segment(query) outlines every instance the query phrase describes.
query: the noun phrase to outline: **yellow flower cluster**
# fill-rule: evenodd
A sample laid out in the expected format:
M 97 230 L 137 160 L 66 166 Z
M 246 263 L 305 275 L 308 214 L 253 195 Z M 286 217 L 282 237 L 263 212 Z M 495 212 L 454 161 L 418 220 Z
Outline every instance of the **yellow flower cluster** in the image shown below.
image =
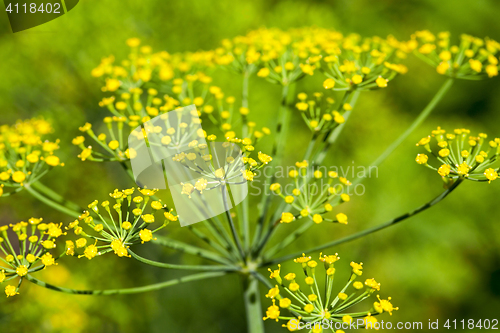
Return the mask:
M 334 171 L 326 171 L 325 173 L 319 169 L 314 170 L 309 164 L 308 161 L 296 162 L 296 168 L 292 168 L 288 173 L 288 177 L 293 179 L 294 182 L 283 187 L 278 183 L 271 184 L 270 190 L 279 195 L 288 204 L 296 210 L 296 214 L 289 212 L 282 212 L 280 223 L 290 223 L 298 219 L 309 217 L 316 225 L 324 221 L 348 224 L 348 217 L 343 213 L 337 213 L 334 219 L 324 217 L 335 207 L 343 203 L 350 201 L 350 196 L 347 192 L 349 187 L 352 183 L 344 177 L 339 177 L 338 173 Z
M 476 136 L 470 135 L 470 130 L 466 129 L 456 129 L 452 132 L 448 133 L 439 127 L 436 130 L 432 131 L 431 136 L 423 137 L 417 144 L 417 146 L 423 146 L 427 152 L 431 154 L 442 165 L 438 167 L 431 166 L 428 162 L 429 156 L 425 154 L 418 154 L 416 158 L 416 163 L 425 165 L 438 172 L 446 181 L 461 178 L 479 181 L 486 181 L 490 182 L 498 178 L 498 166 L 497 160 L 500 153 L 500 138 L 488 140 L 486 134 L 481 133 Z
M 328 34 L 329 30 L 313 28 L 307 28 L 284 31 L 275 28 L 271 29 L 263 28 L 249 32 L 246 36 L 237 36 L 231 40 L 227 39 L 222 41 L 222 46 L 216 49 L 216 63 L 235 72 L 247 75 L 257 72 L 258 76 L 276 84 L 287 85 L 298 80 L 307 75 L 312 75 L 316 67 L 310 61 L 310 55 L 317 54 L 316 37 L 322 34 Z
M 444 75 L 455 78 L 473 80 L 497 76 L 499 65 L 498 53 L 500 50 L 500 44 L 493 40 L 487 38 L 483 39 L 464 34 L 461 36 L 459 45 L 450 45 L 450 32 L 441 32 L 436 36 L 428 30 L 418 31 L 412 36 L 412 40 L 416 41 L 419 45 L 415 54 L 427 63 L 436 68 L 438 73 Z
M 328 40 L 321 45 L 322 51 L 322 56 L 318 60 L 321 70 L 328 78 L 324 81 L 323 85 L 325 89 L 341 90 L 369 90 L 387 87 L 389 81 L 393 79 L 397 74 L 405 74 L 408 70 L 406 66 L 401 64 L 401 60 L 406 58 L 408 54 L 414 49 L 415 45 L 414 41 L 404 42 L 398 41 L 392 35 L 384 39 L 379 37 L 363 38 L 356 34 L 352 34 L 337 40 Z
M 105 80 L 105 84 L 102 89 L 104 91 L 114 92 L 121 88 L 128 89 L 138 87 L 144 83 L 153 81 L 157 79 L 165 82 L 171 80 L 184 74 L 192 74 L 197 72 L 201 69 L 205 69 L 214 66 L 215 51 L 209 51 L 191 52 L 171 54 L 165 51 L 158 52 L 154 53 L 151 47 L 147 45 L 141 46 L 141 41 L 137 38 L 129 38 L 127 44 L 131 50 L 128 59 L 123 61 L 119 64 L 115 64 L 115 60 L 114 56 L 103 58 L 100 64 L 92 70 L 91 74 L 95 77 L 103 77 Z
M 56 239 L 64 234 L 61 228 L 62 223 L 58 224 L 54 223 L 42 223 L 42 218 L 32 218 L 25 222 L 21 222 L 7 226 L 0 227 L 0 248 L 2 256 L 0 256 L 0 283 L 11 281 L 20 277 L 20 281 L 12 285 L 10 284 L 5 287 L 5 293 L 8 297 L 17 295 L 23 278 L 29 274 L 43 269 L 48 266 L 57 265 L 56 261 L 61 256 L 54 258 L 50 252 L 56 247 Z M 9 230 L 15 234 L 17 239 L 16 243 L 11 243 L 9 236 Z
M 352 271 L 350 279 L 338 293 L 333 292 L 333 282 L 336 271 L 334 263 L 340 259 L 337 254 L 333 255 L 319 255 L 319 262 L 304 254 L 293 261 L 300 265 L 304 276 L 300 277 L 295 273 L 291 272 L 282 277 L 280 265 L 277 270 L 268 269 L 271 273 L 270 278 L 276 281 L 275 287 L 270 289 L 266 296 L 272 300 L 272 304 L 267 310 L 264 319 L 283 320 L 288 322 L 282 325 L 290 331 L 297 331 L 305 328 L 312 332 L 322 332 L 322 324 L 325 320 L 335 323 L 344 323 L 348 325 L 357 318 L 363 318 L 365 327 L 372 328 L 377 321 L 375 316 L 386 312 L 390 314 L 399 308 L 393 306 L 390 299 L 382 299 L 378 296 L 378 301 L 374 302 L 370 310 L 353 313 L 345 311 L 349 308 L 364 301 L 380 290 L 380 285 L 373 278 L 367 279 L 363 282 L 355 280 L 362 275 L 362 263 L 351 262 Z M 318 277 L 318 265 L 323 266 L 325 286 L 320 289 L 318 283 L 324 279 Z M 283 311 L 287 311 L 287 315 L 282 315 Z
M 144 122 L 148 120 L 144 118 L 153 117 L 176 108 L 193 104 L 199 108 L 209 105 L 213 108 L 225 97 L 218 87 L 209 87 L 213 79 L 205 73 L 214 66 L 213 58 L 216 56 L 214 51 L 191 53 L 170 54 L 164 51 L 153 53 L 151 47 L 147 46 L 140 47 L 141 41 L 135 37 L 126 41 L 131 48 L 128 60 L 122 61 L 121 66 L 115 65 L 114 57 L 104 58 L 99 66 L 92 71 L 92 76 L 104 78 L 105 84 L 103 91 L 113 93 L 111 97 L 104 97 L 99 106 L 106 107 L 114 116 L 137 117 Z M 228 101 L 234 104 L 234 97 L 228 97 Z M 207 104 L 209 100 L 211 104 Z
M 212 190 L 223 185 L 237 185 L 242 184 L 246 181 L 253 181 L 256 171 L 272 161 L 272 157 L 261 152 L 257 153 L 257 160 L 250 157 L 254 150 L 251 139 L 226 138 L 228 140 L 222 143 L 200 144 L 195 140 L 188 145 L 192 148 L 188 153 L 181 152 L 172 157 L 172 160 L 180 163 L 193 174 L 200 176 L 192 182 L 181 183 L 182 187 L 182 194 L 188 195 L 190 199 L 192 194 L 195 190 L 201 194 L 206 190 Z M 215 135 L 209 135 L 207 140 L 212 141 L 216 139 Z M 237 144 L 243 145 L 243 150 L 242 152 Z
M 132 197 L 136 189 L 132 188 L 121 191 L 116 190 L 109 195 L 116 201 L 113 205 L 107 200 L 100 203 L 96 200 L 88 205 L 89 211 L 85 211 L 79 218 L 69 224 L 67 229 L 72 229 L 75 235 L 81 237 L 73 241 L 66 241 L 66 254 L 72 256 L 80 252 L 79 258 L 84 257 L 90 260 L 95 257 L 113 251 L 118 257 L 129 257 L 128 249 L 132 244 L 148 242 L 154 239 L 153 234 L 162 229 L 171 221 L 176 221 L 177 217 L 159 200 L 150 202 L 150 198 L 158 191 L 149 189 L 138 189 L 140 194 Z M 155 229 L 147 228 L 155 222 L 159 211 L 164 211 L 164 222 Z M 103 210 L 107 213 L 102 214 Z
M 5 187 L 14 189 L 9 193 L 20 191 L 25 184 L 39 180 L 48 170 L 54 167 L 64 165 L 54 153 L 59 149 L 59 141 L 49 141 L 46 136 L 54 131 L 49 122 L 38 118 L 20 121 L 11 126 L 5 125 L 0 126 L 0 196 L 5 195 L 4 190 Z
M 77 136 L 72 140 L 72 144 L 78 147 L 82 150 L 78 156 L 83 161 L 87 160 L 100 162 L 105 161 L 123 161 L 134 157 L 134 151 L 128 150 L 128 136 L 133 129 L 144 122 L 150 119 L 146 117 L 142 118 L 135 116 L 127 117 L 123 116 L 115 116 L 111 117 L 105 117 L 103 121 L 107 131 L 96 134 L 89 122 L 78 128 L 80 131 L 90 137 L 95 144 L 93 145 L 86 145 L 86 137 L 82 135 Z
M 376 37 L 364 39 L 354 33 L 344 37 L 340 32 L 322 28 L 312 27 L 283 31 L 279 29 L 261 29 L 252 31 L 245 36 L 240 36 L 222 42 L 222 47 L 216 49 L 216 62 L 237 72 L 248 74 L 257 71 L 256 75 L 276 84 L 287 85 L 309 75 L 313 75 L 318 68 L 330 78 L 325 83 L 325 88 L 330 89 L 337 85 L 336 90 L 348 90 L 352 88 L 369 89 L 386 86 L 388 81 L 398 73 L 403 73 L 407 71 L 406 67 L 400 64 L 400 59 L 405 58 L 407 53 L 411 51 L 411 44 L 400 42 L 391 37 L 384 39 Z
M 203 117 L 207 117 L 209 121 L 219 128 L 226 138 L 234 139 L 237 135 L 235 131 L 236 127 L 239 123 L 243 123 L 243 127 L 240 132 L 242 137 L 249 137 L 252 139 L 259 139 L 265 135 L 271 134 L 268 128 L 264 127 L 260 130 L 256 130 L 256 123 L 253 121 L 249 121 L 250 108 L 243 106 L 238 108 L 235 103 L 235 97 L 231 96 L 226 97 L 219 86 L 210 86 L 208 90 L 209 94 L 214 98 L 208 98 L 208 102 L 200 108 Z
M 257 131 L 256 123 L 247 119 L 250 112 L 247 106 L 237 107 L 233 96 L 225 96 L 220 87 L 211 85 L 212 79 L 207 73 L 220 61 L 221 50 L 204 52 L 171 54 L 164 52 L 153 53 L 150 46 L 141 46 L 141 41 L 136 38 L 131 38 L 127 42 L 131 49 L 128 60 L 121 61 L 121 65 L 116 65 L 114 57 L 103 58 L 99 66 L 92 71 L 93 76 L 103 78 L 105 83 L 103 90 L 113 95 L 101 99 L 100 106 L 107 108 L 113 116 L 103 119 L 109 133 L 94 134 L 89 123 L 79 129 L 88 134 L 100 148 L 96 150 L 95 145 L 87 145 L 83 136 L 76 137 L 72 142 L 81 148 L 82 152 L 79 156 L 82 160 L 105 161 L 118 161 L 132 158 L 136 153 L 128 148 L 126 138 L 132 129 L 147 122 L 153 118 L 169 111 L 193 104 L 200 111 L 197 115 L 207 119 L 220 129 L 226 138 L 233 139 L 237 136 L 256 140 L 271 132 L 265 127 Z M 234 130 L 239 130 L 238 135 Z M 127 123 L 127 129 L 123 123 Z
M 344 103 L 338 106 L 336 111 L 333 106 L 335 102 L 332 97 L 323 98 L 323 93 L 317 92 L 313 94 L 314 98 L 309 100 L 307 94 L 303 93 L 299 93 L 297 97 L 299 101 L 294 105 L 300 112 L 304 121 L 311 131 L 319 133 L 327 133 L 331 131 L 339 125 L 345 122 L 344 113 L 353 109 L 349 103 Z

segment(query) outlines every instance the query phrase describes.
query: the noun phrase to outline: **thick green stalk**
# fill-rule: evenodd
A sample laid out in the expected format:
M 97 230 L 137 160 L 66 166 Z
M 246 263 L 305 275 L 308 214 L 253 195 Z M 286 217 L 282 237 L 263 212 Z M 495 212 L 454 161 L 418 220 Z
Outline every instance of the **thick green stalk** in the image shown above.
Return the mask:
M 279 165 L 283 154 L 283 148 L 286 136 L 286 130 L 289 126 L 290 116 L 290 111 L 288 107 L 288 102 L 289 86 L 285 84 L 282 88 L 282 95 L 281 104 L 278 115 L 278 123 L 277 123 L 275 139 L 272 151 L 273 163 L 268 166 L 273 170 L 273 165 Z M 259 219 L 256 228 L 252 245 L 252 247 L 258 246 L 260 240 L 262 236 L 263 229 L 269 207 L 271 203 L 272 196 L 267 196 L 263 195 L 260 203 L 261 209 L 259 209 Z M 271 182 L 272 184 L 275 180 L 275 176 L 273 171 Z M 267 185 L 265 181 L 263 185 Z
M 223 276 L 228 272 L 205 272 L 203 273 L 194 274 L 158 283 L 140 287 L 119 289 L 97 290 L 79 290 L 61 287 L 50 284 L 39 280 L 30 275 L 25 276 L 27 280 L 39 286 L 49 289 L 69 294 L 90 295 L 105 295 L 128 294 L 132 294 L 153 291 L 187 282 Z
M 262 309 L 260 298 L 259 283 L 258 279 L 251 274 L 243 276 L 244 299 L 246 314 L 247 321 L 248 333 L 264 333 L 264 327 Z
M 285 261 L 299 256 L 303 253 L 309 253 L 318 251 L 348 242 L 368 235 L 375 232 L 397 224 L 398 223 L 418 214 L 419 213 L 424 211 L 433 206 L 441 201 L 460 185 L 463 179 L 458 179 L 446 190 L 434 199 L 412 211 L 406 213 L 377 226 L 370 228 L 364 230 L 346 237 L 324 244 L 318 246 L 307 250 L 298 252 L 265 262 L 265 263 L 260 266 L 266 266 Z
M 81 215 L 81 213 L 68 208 L 44 196 L 32 188 L 30 184 L 26 184 L 25 189 L 34 197 L 45 204 L 55 209 L 72 217 L 77 218 Z

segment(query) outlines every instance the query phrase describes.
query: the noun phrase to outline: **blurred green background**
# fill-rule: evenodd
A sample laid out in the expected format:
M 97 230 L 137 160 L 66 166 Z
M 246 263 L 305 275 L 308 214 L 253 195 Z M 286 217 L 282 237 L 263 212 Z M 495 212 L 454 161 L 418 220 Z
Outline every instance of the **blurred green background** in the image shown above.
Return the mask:
M 285 28 L 313 25 L 337 29 L 345 33 L 356 32 L 365 36 L 394 34 L 398 39 L 407 39 L 414 30 L 450 31 L 455 38 L 464 33 L 500 40 L 500 27 L 497 23 L 500 2 L 493 0 L 460 1 L 454 0 L 397 1 L 393 0 L 293 1 L 262 0 L 244 1 L 150 1 L 82 1 L 69 13 L 51 22 L 24 32 L 12 34 L 6 14 L 0 14 L 0 123 L 13 123 L 17 119 L 42 115 L 53 121 L 62 149 L 60 153 L 67 166 L 46 176 L 42 181 L 82 206 L 104 197 L 115 188 L 129 185 L 128 180 L 119 166 L 79 162 L 71 142 L 84 122 L 97 123 L 107 113 L 96 104 L 103 97 L 98 81 L 90 76 L 90 71 L 103 57 L 114 53 L 119 60 L 126 56 L 125 40 L 136 35 L 156 50 L 189 51 L 215 48 L 221 39 L 233 37 L 263 26 Z M 498 223 L 498 186 L 496 182 L 490 185 L 486 183 L 466 183 L 442 203 L 400 225 L 334 249 L 343 259 L 335 266 L 346 273 L 350 261 L 364 261 L 366 278 L 374 276 L 382 285 L 382 296 L 393 296 L 393 303 L 401 308 L 391 318 L 384 316 L 385 321 L 419 321 L 455 319 L 491 319 L 498 315 L 500 304 L 500 227 Z M 0 332 L 243 332 L 246 327 L 241 285 L 237 275 L 188 284 L 154 293 L 111 297 L 69 296 L 24 283 L 19 296 L 7 300 L 0 296 Z M 500 81 L 495 78 L 478 82 L 458 82 L 432 115 L 379 169 L 379 176 L 365 181 L 366 193 L 344 206 L 351 222 L 346 226 L 322 225 L 294 243 L 294 250 L 301 250 L 382 222 L 428 201 L 443 190 L 438 174 L 415 163 L 416 141 L 439 125 L 446 128 L 463 127 L 500 137 Z M 327 165 L 367 165 L 408 126 L 445 80 L 431 68 L 412 57 L 406 62 L 411 71 L 391 82 L 388 88 L 363 95 L 340 140 L 327 159 Z M 68 260 L 40 275 L 47 280 L 68 287 L 101 289 L 136 286 L 162 281 L 177 276 L 177 272 L 157 269 L 113 256 L 91 260 Z M 33 200 L 26 192 L 0 200 L 0 226 L 41 215 L 46 221 L 69 222 L 67 217 Z M 261 80 L 253 79 L 250 84 L 250 106 L 253 117 L 261 125 L 273 128 L 280 95 L 279 88 Z M 292 164 L 310 137 L 297 113 L 292 122 L 294 137 L 289 140 L 286 153 L 287 163 Z M 240 97 L 240 77 L 221 73 L 214 79 L 227 93 Z M 321 75 L 300 81 L 296 90 L 310 92 L 321 90 Z M 178 255 L 149 246 L 148 258 L 178 261 Z M 268 332 L 283 330 L 276 322 L 266 322 Z

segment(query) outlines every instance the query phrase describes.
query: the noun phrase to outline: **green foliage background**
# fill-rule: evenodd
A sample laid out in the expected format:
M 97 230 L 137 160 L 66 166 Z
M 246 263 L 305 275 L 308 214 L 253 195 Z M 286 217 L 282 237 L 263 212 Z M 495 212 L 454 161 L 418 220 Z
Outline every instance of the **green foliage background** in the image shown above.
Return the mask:
M 356 32 L 366 36 L 392 34 L 403 40 L 416 30 L 450 31 L 455 38 L 464 33 L 500 40 L 500 27 L 497 23 L 500 3 L 494 0 L 459 1 L 455 0 L 397 1 L 393 0 L 285 1 L 270 0 L 194 1 L 83 1 L 69 13 L 51 22 L 24 32 L 12 34 L 6 14 L 0 14 L 0 123 L 12 123 L 17 119 L 41 115 L 53 120 L 62 148 L 61 155 L 67 166 L 51 173 L 42 181 L 81 205 L 106 197 L 114 188 L 128 185 L 128 179 L 118 166 L 79 162 L 71 140 L 84 122 L 98 123 L 107 113 L 96 104 L 102 97 L 99 82 L 90 76 L 90 71 L 104 55 L 115 54 L 118 59 L 125 57 L 128 50 L 123 41 L 135 35 L 157 50 L 188 51 L 214 48 L 221 41 L 263 26 L 285 28 L 313 25 L 337 29 L 345 33 Z M 466 183 L 442 203 L 402 224 L 332 250 L 341 256 L 337 271 L 348 271 L 349 261 L 364 261 L 366 277 L 375 277 L 382 285 L 382 296 L 391 295 L 400 309 L 387 321 L 419 321 L 455 319 L 491 319 L 498 315 L 500 304 L 500 234 L 498 198 L 500 183 L 489 184 L 485 183 Z M 241 285 L 237 276 L 188 284 L 156 293 L 111 297 L 92 297 L 63 295 L 24 283 L 20 296 L 7 300 L 0 296 L 0 332 L 244 332 L 245 322 Z M 415 163 L 416 141 L 438 125 L 448 128 L 464 127 L 500 136 L 500 81 L 496 78 L 478 82 L 458 82 L 428 120 L 380 167 L 378 176 L 365 182 L 366 192 L 346 205 L 350 221 L 348 226 L 320 225 L 293 245 L 298 250 L 378 224 L 428 201 L 442 190 L 440 176 Z M 408 62 L 409 73 L 391 82 L 387 89 L 363 94 L 338 144 L 328 157 L 327 165 L 366 165 L 403 131 L 432 97 L 444 80 L 431 68 L 411 57 Z M 91 260 L 68 260 L 40 275 L 48 281 L 75 288 L 113 288 L 143 285 L 176 277 L 178 272 L 156 269 L 114 256 Z M 26 220 L 32 216 L 42 216 L 46 221 L 69 222 L 67 217 L 35 201 L 25 192 L 0 200 L 0 225 Z M 255 121 L 272 128 L 279 104 L 280 88 L 255 78 L 250 85 L 250 107 Z M 304 149 L 310 135 L 297 115 L 292 122 L 294 137 L 288 140 L 286 155 L 289 165 L 298 157 L 295 151 Z M 219 70 L 214 82 L 239 98 L 241 79 Z M 321 91 L 322 77 L 300 81 L 296 91 Z M 184 259 L 151 246 L 146 249 L 149 258 L 176 261 Z M 269 332 L 283 330 L 274 322 L 267 322 Z

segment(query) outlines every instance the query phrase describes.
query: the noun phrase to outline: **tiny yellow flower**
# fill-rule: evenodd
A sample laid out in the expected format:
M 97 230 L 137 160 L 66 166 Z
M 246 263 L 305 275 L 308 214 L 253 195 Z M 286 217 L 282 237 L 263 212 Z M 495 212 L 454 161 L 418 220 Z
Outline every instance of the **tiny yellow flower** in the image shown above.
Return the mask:
M 479 73 L 482 69 L 482 65 L 481 61 L 473 59 L 470 59 L 469 62 L 471 69 Z
M 362 81 L 363 80 L 361 75 L 357 74 L 356 76 L 355 74 L 352 78 L 352 82 L 355 84 L 360 84 Z
M 297 109 L 301 111 L 306 111 L 308 109 L 309 105 L 308 103 L 304 102 L 300 102 L 296 104 Z
M 450 165 L 444 164 L 438 169 L 439 176 L 440 174 L 443 177 L 449 176 L 451 169 Z
M 11 285 L 7 285 L 5 288 L 5 292 L 7 296 L 7 297 L 11 297 L 16 295 L 19 294 L 16 290 L 16 287 Z
M 153 223 L 155 220 L 154 215 L 150 214 L 146 214 L 142 215 L 142 218 L 145 223 Z
M 314 222 L 318 224 L 322 222 L 323 220 L 322 216 L 318 214 L 314 214 L 312 218 Z
M 358 290 L 363 288 L 363 284 L 361 282 L 357 281 L 353 283 L 353 287 L 356 289 L 358 289 Z
M 153 239 L 153 235 L 151 230 L 147 229 L 142 229 L 139 234 L 140 237 L 142 242 L 140 243 L 148 242 L 152 240 Z
M 24 172 L 20 171 L 17 171 L 12 174 L 12 180 L 13 180 L 18 183 L 22 183 L 26 178 L 26 174 Z
M 335 85 L 335 80 L 334 80 L 330 78 L 326 79 L 323 83 L 324 90 L 325 89 L 332 89 Z
M 344 213 L 340 213 L 336 215 L 336 218 L 339 223 L 346 224 L 348 223 L 348 219 L 346 215 Z
M 288 212 L 283 212 L 282 214 L 281 221 L 279 222 L 284 223 L 290 223 L 295 220 L 295 218 L 293 214 Z
M 249 114 L 250 111 L 249 110 L 247 107 L 241 107 L 239 110 L 240 114 L 245 116 Z
M 469 173 L 470 167 L 466 164 L 468 163 L 464 162 L 459 165 L 458 165 L 457 169 L 457 173 L 462 176 L 468 176 L 468 171 Z
M 60 158 L 54 155 L 50 155 L 45 158 L 45 163 L 51 166 L 58 166 L 60 163 Z
M 428 160 L 428 156 L 425 154 L 418 154 L 416 158 L 416 162 L 419 164 L 426 164 Z
M 353 273 L 359 276 L 361 276 L 362 275 L 363 263 L 359 263 L 351 262 L 350 265 L 352 267 Z
M 274 183 L 270 185 L 270 190 L 274 192 L 279 193 L 280 191 L 280 187 L 282 186 L 278 183 Z
M 55 260 L 51 254 L 47 253 L 41 257 L 42 264 L 46 266 L 57 265 L 55 262 Z
M 98 250 L 96 246 L 94 245 L 89 245 L 89 246 L 85 248 L 84 253 L 81 257 L 84 256 L 88 259 L 90 260 L 96 256 L 97 256 L 98 252 Z
M 450 150 L 446 148 L 445 149 L 441 149 L 439 152 L 439 155 L 442 157 L 446 157 L 450 155 Z
M 28 269 L 26 265 L 21 265 L 17 267 L 16 271 L 17 275 L 19 275 L 21 277 L 26 276 L 28 273 Z
M 265 77 L 269 76 L 270 72 L 269 68 L 265 67 L 263 68 L 262 68 L 258 71 L 257 76 L 265 78 Z
M 314 306 L 312 304 L 308 304 L 304 306 L 304 310 L 309 313 L 310 313 L 314 310 Z
M 119 142 L 117 140 L 113 140 L 109 142 L 108 145 L 110 149 L 115 150 L 119 147 Z
M 384 77 L 380 76 L 375 80 L 377 81 L 375 81 L 378 87 L 382 88 L 387 87 L 388 84 L 388 80 L 383 78 Z
M 488 180 L 490 182 L 497 179 L 498 177 L 498 172 L 491 168 L 489 168 L 485 170 L 484 174 Z
M 283 298 L 279 300 L 279 306 L 282 308 L 289 308 L 291 304 L 291 300 L 287 298 Z

